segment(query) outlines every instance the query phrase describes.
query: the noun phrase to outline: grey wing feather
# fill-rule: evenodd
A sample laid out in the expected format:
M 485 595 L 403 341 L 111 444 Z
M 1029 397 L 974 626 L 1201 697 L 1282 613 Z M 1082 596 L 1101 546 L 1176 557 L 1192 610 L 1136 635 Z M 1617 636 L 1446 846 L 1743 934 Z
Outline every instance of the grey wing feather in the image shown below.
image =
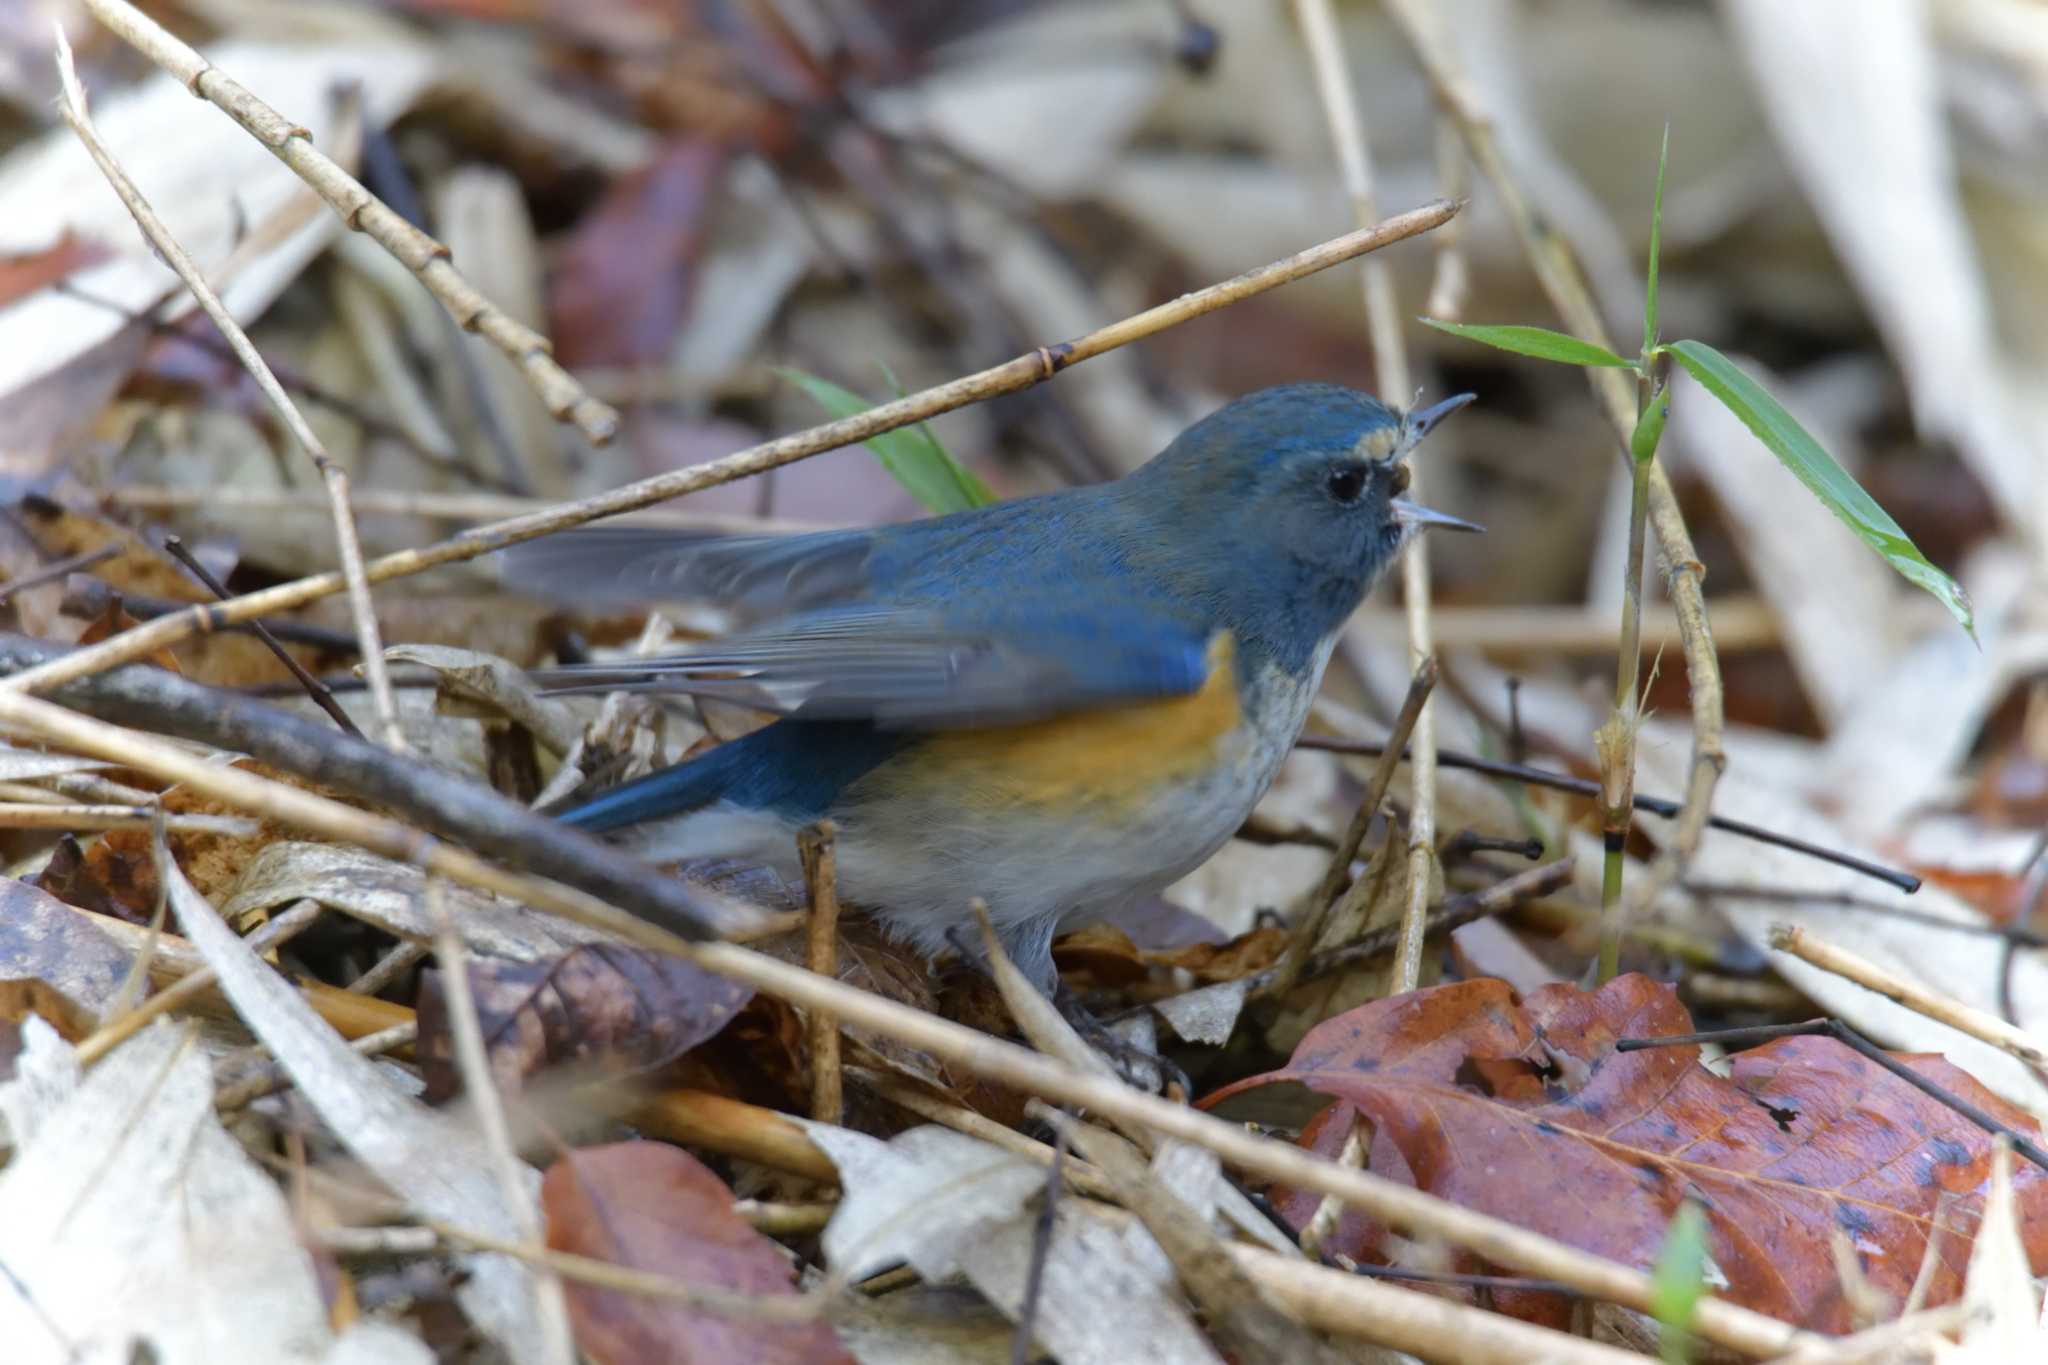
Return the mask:
M 703 601 L 725 606 L 755 620 L 856 598 L 868 589 L 868 567 L 873 551 L 873 532 L 855 530 L 787 536 L 698 535 L 657 528 L 603 527 L 553 535 L 515 545 L 504 552 L 503 575 L 514 587 L 561 600 L 610 602 Z

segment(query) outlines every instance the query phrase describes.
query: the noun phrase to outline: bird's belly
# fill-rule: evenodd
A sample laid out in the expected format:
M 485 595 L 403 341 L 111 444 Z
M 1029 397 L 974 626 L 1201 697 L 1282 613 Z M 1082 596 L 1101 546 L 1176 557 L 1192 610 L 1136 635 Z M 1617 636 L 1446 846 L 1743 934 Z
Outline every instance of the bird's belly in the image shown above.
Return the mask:
M 921 917 L 957 922 L 970 898 L 984 898 L 1000 924 L 1051 915 L 1080 919 L 1170 883 L 1201 864 L 1234 833 L 1266 790 L 1300 728 L 1315 680 L 1274 676 L 1242 690 L 1226 657 L 1201 692 L 1171 701 L 1074 715 L 1029 725 L 935 735 L 886 763 L 849 789 L 833 813 L 841 828 L 839 870 L 848 895 L 897 910 L 891 919 L 923 938 Z

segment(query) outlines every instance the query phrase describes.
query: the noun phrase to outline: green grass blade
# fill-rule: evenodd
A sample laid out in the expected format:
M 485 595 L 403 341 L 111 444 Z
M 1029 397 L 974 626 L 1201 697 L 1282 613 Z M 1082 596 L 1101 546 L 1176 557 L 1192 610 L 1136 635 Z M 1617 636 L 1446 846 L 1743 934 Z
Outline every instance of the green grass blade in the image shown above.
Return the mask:
M 893 477 L 928 511 L 940 515 L 986 505 L 997 500 L 983 482 L 954 458 L 924 424 L 879 435 L 864 443 Z M 802 389 L 834 419 L 843 419 L 868 410 L 873 404 L 859 395 L 829 381 L 794 369 L 781 369 L 779 375 Z
M 1643 345 L 1643 353 L 1646 357 L 1657 346 L 1659 282 L 1659 262 L 1661 246 L 1661 224 L 1669 146 L 1669 126 L 1667 122 L 1663 134 L 1653 204 L 1653 213 L 1647 259 Z
M 1714 348 L 1698 341 L 1681 340 L 1664 347 L 1698 382 L 1734 413 L 1811 492 L 1908 580 L 1937 598 L 1974 637 L 1974 622 L 1969 598 L 1958 583 L 1930 563 L 1886 512 L 1769 393 Z
M 1705 1291 L 1706 1239 L 1706 1219 L 1699 1205 L 1689 1200 L 1681 1204 L 1672 1220 L 1652 1274 L 1651 1308 L 1662 1329 L 1662 1358 L 1670 1365 L 1684 1365 L 1691 1357 L 1690 1327 L 1697 1304 Z
M 1631 435 L 1630 452 L 1633 459 L 1639 464 L 1653 459 L 1659 446 L 1669 412 L 1668 391 L 1660 390 L 1653 397 L 1649 406 L 1641 415 Z
M 1541 359 L 1582 366 L 1633 368 L 1632 363 L 1604 348 L 1571 335 L 1533 326 L 1511 325 L 1462 324 L 1423 318 L 1423 323 L 1439 330 L 1511 352 Z

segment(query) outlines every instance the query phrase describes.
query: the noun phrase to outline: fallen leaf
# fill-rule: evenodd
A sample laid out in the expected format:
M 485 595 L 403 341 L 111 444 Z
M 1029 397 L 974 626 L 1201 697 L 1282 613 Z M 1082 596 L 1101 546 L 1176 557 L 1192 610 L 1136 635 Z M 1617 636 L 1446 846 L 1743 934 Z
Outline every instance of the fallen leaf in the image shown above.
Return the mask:
M 510 1091 L 545 1067 L 577 1061 L 646 1070 L 656 1069 L 717 1034 L 754 994 L 750 989 L 674 957 L 612 944 L 590 944 L 546 961 L 471 960 L 470 981 L 491 1066 L 501 1086 Z M 420 1034 L 417 1049 L 430 1103 L 439 1103 L 456 1093 L 460 1081 L 448 1027 L 447 1002 L 438 970 L 422 975 L 417 1008 Z
M 1849 1235 L 1868 1281 L 1903 1302 L 1944 1194 L 1949 1218 L 1973 1223 L 1989 1189 L 1992 1140 L 1966 1119 L 1831 1039 L 1795 1036 L 1737 1055 L 1726 1080 L 1700 1066 L 1693 1045 L 1616 1053 L 1615 1038 L 1688 1033 L 1693 1026 L 1671 987 L 1629 974 L 1592 993 L 1549 986 L 1518 1002 L 1505 984 L 1485 979 L 1414 992 L 1365 1005 L 1311 1030 L 1286 1068 L 1227 1087 L 1205 1103 L 1275 1081 L 1294 1081 L 1357 1110 L 1374 1124 L 1372 1166 L 1432 1193 L 1626 1264 L 1649 1268 L 1681 1200 L 1697 1199 L 1708 1215 L 1710 1249 L 1733 1302 L 1816 1330 L 1844 1331 L 1851 1323 L 1829 1250 L 1836 1229 Z M 2039 1141 L 2039 1126 L 1940 1057 L 1908 1057 L 1915 1071 Z M 2048 1267 L 2048 1175 L 2030 1166 L 2013 1180 L 2037 1267 Z M 1953 1226 L 1943 1239 L 1929 1302 L 1945 1302 L 1957 1295 L 1970 1230 Z M 1342 1141 L 1342 1126 L 1325 1124 L 1312 1136 Z M 1547 1316 L 1541 1305 L 1516 1306 L 1530 1316 Z M 1374 1247 L 1332 1247 L 1365 1257 Z M 1382 1170 L 1383 1151 L 1400 1169 Z
M 795 1295 L 793 1268 L 783 1250 L 733 1212 L 734 1193 L 703 1164 L 678 1148 L 652 1142 L 632 1141 L 572 1152 L 551 1166 L 541 1185 L 548 1246 L 693 1285 L 764 1296 Z M 740 1360 L 768 1365 L 852 1365 L 828 1324 L 751 1321 L 573 1281 L 566 1287 L 577 1343 L 599 1365 L 717 1365 Z

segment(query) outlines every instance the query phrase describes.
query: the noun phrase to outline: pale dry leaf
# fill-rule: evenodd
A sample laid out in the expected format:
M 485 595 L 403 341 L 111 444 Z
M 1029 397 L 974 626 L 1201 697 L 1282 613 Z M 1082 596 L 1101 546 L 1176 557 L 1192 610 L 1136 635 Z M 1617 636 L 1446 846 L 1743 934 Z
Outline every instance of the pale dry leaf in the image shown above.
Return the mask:
M 856 1275 L 905 1259 L 929 1282 L 962 1273 L 1014 1321 L 1021 1315 L 1036 1220 L 1031 1201 L 1045 1189 L 1045 1170 L 950 1129 L 919 1127 L 886 1143 L 832 1125 L 805 1123 L 806 1132 L 838 1165 L 846 1195 L 822 1237 L 828 1261 L 837 1273 Z M 1171 1271 L 1158 1247 L 1140 1225 L 1109 1223 L 1078 1199 L 1063 1195 L 1034 1320 L 1037 1339 L 1068 1365 L 1116 1365 L 1139 1359 L 1172 1363 L 1221 1361 L 1173 1291 Z
M 2038 523 L 2042 477 L 2037 444 L 2014 418 L 2002 387 L 1985 381 L 1997 371 L 1998 342 L 1969 223 L 1963 213 L 1929 17 L 1931 6 L 1921 3 L 1870 5 L 1857 0 L 1810 0 L 1791 7 L 1768 0 L 1722 0 L 1774 133 L 1905 376 L 1919 426 L 1927 435 L 1952 439 L 2010 527 L 2023 530 Z
M 313 1266 L 278 1187 L 222 1128 L 212 1109 L 212 1069 L 189 1033 L 163 1020 L 110 1054 L 66 1096 L 39 1087 L 45 1105 L 0 1181 L 0 1329 L 11 1363 L 131 1360 L 139 1342 L 162 1365 L 259 1365 L 320 1360 L 329 1346 L 329 1330 Z M 30 1052 L 71 1051 L 54 1034 L 34 1023 L 27 1032 Z
M 439 645 L 401 644 L 387 647 L 384 655 L 390 662 L 419 664 L 434 671 L 446 692 L 484 707 L 524 725 L 552 754 L 567 754 L 583 731 L 575 711 L 560 700 L 544 697 L 520 668 L 501 657 L 479 651 Z
M 350 846 L 283 840 L 267 845 L 251 860 L 221 911 L 233 922 L 251 913 L 311 899 L 412 942 L 431 943 L 437 929 L 424 904 L 424 875 L 416 866 L 395 862 Z M 468 888 L 450 885 L 442 891 L 467 946 L 481 954 L 519 960 L 551 959 L 582 944 L 603 941 L 603 936 L 582 926 Z
M 2041 1358 L 2034 1353 L 2048 1350 L 2048 1333 L 2043 1330 L 2040 1293 L 2036 1289 L 2022 1240 L 2019 1215 L 2012 1188 L 2010 1143 L 2001 1138 L 1994 1148 L 1991 1187 L 1982 1210 L 1966 1274 L 1961 1301 L 1973 1314 L 1963 1329 L 1956 1349 L 1939 1357 L 1953 1365 L 2000 1365 L 2004 1362 Z
M 491 1237 L 515 1242 L 523 1237 L 523 1219 L 505 1203 L 489 1153 L 478 1132 L 449 1115 L 434 1113 L 396 1090 L 371 1061 L 357 1054 L 319 1017 L 292 986 L 262 961 L 168 862 L 163 869 L 171 903 L 185 935 L 217 973 L 221 987 L 246 1025 L 268 1048 L 316 1114 L 350 1152 L 411 1206 L 427 1216 Z M 468 1276 L 456 1297 L 477 1326 L 506 1350 L 516 1365 L 542 1365 L 548 1358 L 536 1313 L 536 1294 L 531 1274 L 521 1262 L 495 1253 L 462 1257 Z M 529 1188 L 538 1191 L 539 1175 L 523 1167 Z
M 100 96 L 93 109 L 100 134 L 186 249 L 204 265 L 216 264 L 245 240 L 266 242 L 262 251 L 245 253 L 233 277 L 212 279 L 230 311 L 244 321 L 258 314 L 342 228 L 338 220 L 264 147 L 167 74 L 154 74 L 128 89 Z M 0 253 L 46 249 L 67 231 L 120 249 L 122 256 L 74 276 L 81 289 L 138 310 L 155 302 L 175 280 L 142 243 L 129 216 L 68 128 L 56 126 L 0 163 L 0 200 L 11 208 L 0 228 Z M 334 105 L 320 94 L 345 81 L 358 85 L 365 120 L 380 127 L 411 105 L 430 75 L 430 56 L 418 45 L 401 42 L 286 47 L 228 41 L 211 47 L 209 58 L 252 89 L 283 103 L 283 111 L 324 144 L 337 128 Z M 0 392 L 8 394 L 62 367 L 120 331 L 124 319 L 114 311 L 45 290 L 0 313 Z
M 1172 1028 L 1177 1036 L 1189 1042 L 1220 1046 L 1228 1042 L 1246 998 L 1250 983 L 1248 976 L 1168 997 L 1155 1003 L 1153 1008 Z
M 832 1323 L 844 1348 L 863 1365 L 1010 1365 L 1015 1330 L 1009 1320 L 966 1287 L 915 1285 L 880 1296 L 850 1295 L 833 1313 Z

